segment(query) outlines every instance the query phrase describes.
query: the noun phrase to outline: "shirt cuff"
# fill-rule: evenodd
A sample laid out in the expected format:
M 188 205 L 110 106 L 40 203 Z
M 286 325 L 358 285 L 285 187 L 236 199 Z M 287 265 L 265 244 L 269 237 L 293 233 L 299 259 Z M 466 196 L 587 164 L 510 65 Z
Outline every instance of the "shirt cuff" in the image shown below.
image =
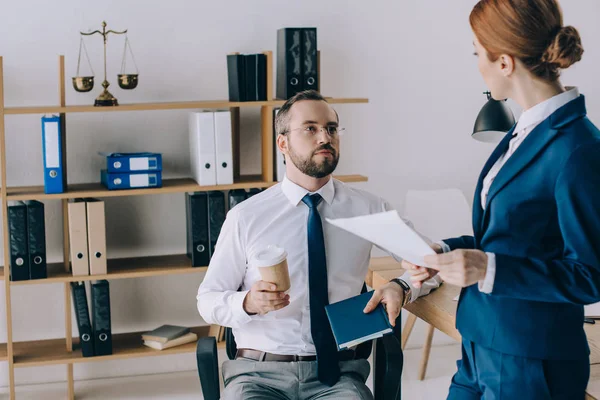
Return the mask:
M 487 269 L 486 274 L 484 280 L 480 280 L 478 283 L 478 287 L 480 292 L 488 294 L 492 294 L 494 283 L 496 271 L 496 263 L 495 254 L 486 252 L 488 258 Z
M 447 253 L 451 251 L 451 248 L 443 241 L 434 242 L 437 244 L 442 248 L 443 253 Z
M 229 301 L 232 312 L 235 319 L 238 323 L 238 327 L 253 320 L 252 316 L 247 314 L 243 307 L 243 302 L 249 290 L 246 291 L 236 292 L 230 296 Z

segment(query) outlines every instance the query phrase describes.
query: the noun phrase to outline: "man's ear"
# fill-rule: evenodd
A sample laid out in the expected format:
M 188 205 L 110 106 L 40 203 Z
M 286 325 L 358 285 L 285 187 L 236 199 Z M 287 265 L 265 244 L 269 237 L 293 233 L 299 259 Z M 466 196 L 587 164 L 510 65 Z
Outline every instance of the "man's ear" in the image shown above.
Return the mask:
M 511 56 L 506 54 L 502 54 L 499 58 L 500 66 L 503 76 L 507 77 L 513 74 L 513 73 L 515 69 L 515 61 L 514 57 Z
M 285 135 L 279 134 L 277 137 L 277 141 L 276 141 L 278 149 L 285 155 L 287 155 L 288 151 L 288 147 L 287 136 Z

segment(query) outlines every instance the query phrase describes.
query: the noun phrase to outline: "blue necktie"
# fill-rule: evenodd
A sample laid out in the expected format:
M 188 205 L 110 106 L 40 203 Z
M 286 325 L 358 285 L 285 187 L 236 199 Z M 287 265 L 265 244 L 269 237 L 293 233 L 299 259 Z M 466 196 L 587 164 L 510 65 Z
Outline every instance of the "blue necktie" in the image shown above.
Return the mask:
M 339 379 L 340 373 L 338 361 L 337 346 L 324 307 L 329 304 L 328 297 L 328 286 L 326 257 L 322 222 L 317 207 L 322 198 L 319 194 L 307 195 L 301 200 L 309 207 L 309 212 L 307 224 L 308 251 L 309 257 L 309 288 L 311 332 L 317 355 L 317 368 L 319 381 L 329 386 L 333 386 Z

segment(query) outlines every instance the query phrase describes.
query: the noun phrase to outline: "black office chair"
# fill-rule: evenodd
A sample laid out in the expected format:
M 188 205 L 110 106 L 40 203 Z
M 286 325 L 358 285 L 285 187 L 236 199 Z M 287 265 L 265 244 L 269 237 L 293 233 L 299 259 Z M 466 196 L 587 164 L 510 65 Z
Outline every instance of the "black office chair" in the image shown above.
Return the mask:
M 394 333 L 356 346 L 356 359 L 368 359 L 373 348 L 373 376 L 374 396 L 375 400 L 401 400 L 401 377 L 403 365 L 403 355 L 400 343 L 401 337 L 401 315 L 399 315 L 395 323 Z M 203 394 L 205 400 L 218 400 L 220 396 L 219 367 L 216 338 L 212 337 L 201 337 L 197 343 L 197 363 L 199 376 Z M 226 328 L 225 332 L 226 348 L 227 355 L 230 360 L 234 359 L 237 351 L 237 346 L 231 328 Z M 363 287 L 363 293 L 367 288 Z

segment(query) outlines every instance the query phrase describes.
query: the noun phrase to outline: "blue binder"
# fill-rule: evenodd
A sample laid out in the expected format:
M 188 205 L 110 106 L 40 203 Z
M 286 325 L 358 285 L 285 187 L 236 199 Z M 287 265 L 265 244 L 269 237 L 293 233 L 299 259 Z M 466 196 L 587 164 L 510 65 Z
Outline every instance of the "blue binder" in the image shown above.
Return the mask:
M 152 171 L 162 171 L 162 157 L 160 153 L 142 152 L 135 153 L 98 153 L 101 155 L 106 156 L 106 168 L 109 173 L 121 172 Z
M 42 143 L 44 171 L 44 190 L 46 194 L 64 193 L 62 154 L 61 123 L 60 116 L 53 116 L 51 117 L 42 117 Z
M 101 172 L 101 183 L 110 190 L 131 189 L 139 188 L 162 187 L 162 171 L 142 172 L 108 173 L 105 168 Z
M 387 314 L 381 302 L 375 310 L 366 315 L 363 311 L 373 294 L 373 292 L 365 292 L 363 294 L 341 301 L 327 305 L 325 308 L 338 349 L 343 350 L 367 341 L 372 340 L 393 333 L 392 325 L 389 322 Z

